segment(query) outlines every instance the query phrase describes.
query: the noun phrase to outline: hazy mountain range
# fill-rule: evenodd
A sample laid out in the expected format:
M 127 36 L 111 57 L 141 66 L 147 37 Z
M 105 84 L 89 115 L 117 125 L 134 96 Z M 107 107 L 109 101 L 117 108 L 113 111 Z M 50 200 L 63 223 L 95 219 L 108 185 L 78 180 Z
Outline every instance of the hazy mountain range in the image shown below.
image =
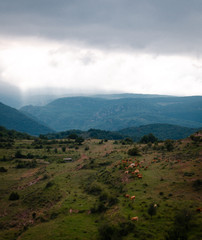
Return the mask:
M 57 99 L 43 106 L 34 106 L 30 105 L 22 107 L 19 111 L 0 102 L 0 124 L 6 128 L 28 133 L 32 135 L 36 135 L 78 129 L 86 136 L 93 137 L 93 134 L 99 138 L 102 136 L 108 138 L 122 138 L 127 135 L 134 139 L 138 139 L 145 134 L 152 133 L 160 139 L 171 138 L 176 139 L 185 137 L 202 127 L 202 96 L 186 97 L 176 97 L 155 95 L 133 94 L 119 94 L 103 95 L 105 94 L 88 97 L 67 97 Z M 98 129 L 93 132 L 92 129 Z
M 63 131 L 73 129 L 87 130 L 92 128 L 115 131 L 125 128 L 157 123 L 164 123 L 178 125 L 186 127 L 195 128 L 202 127 L 202 96 L 188 97 L 154 97 L 146 97 L 142 96 L 140 97 L 132 98 L 132 97 L 113 99 L 86 97 L 70 97 L 57 99 L 44 106 L 26 106 L 20 109 L 25 114 L 39 120 L 56 131 Z

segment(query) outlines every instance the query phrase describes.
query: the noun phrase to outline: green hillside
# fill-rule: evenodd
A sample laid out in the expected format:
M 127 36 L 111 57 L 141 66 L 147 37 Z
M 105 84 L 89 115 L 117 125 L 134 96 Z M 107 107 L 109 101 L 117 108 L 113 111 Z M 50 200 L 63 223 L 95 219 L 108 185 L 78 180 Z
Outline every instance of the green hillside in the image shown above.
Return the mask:
M 48 125 L 53 129 L 57 131 L 63 131 L 73 129 L 87 130 L 92 128 L 97 129 L 115 131 L 126 128 L 158 123 L 165 123 L 175 125 L 179 125 L 192 128 L 197 128 L 202 127 L 202 112 L 201 108 L 202 104 L 202 97 L 168 97 L 148 97 L 132 98 L 110 99 L 99 98 L 79 97 L 64 98 L 58 99 L 42 107 L 32 106 L 26 106 L 21 109 L 23 113 L 31 115 Z
M 21 112 L 2 103 L 0 103 L 0 126 L 3 126 L 9 129 L 13 129 L 22 132 L 27 133 L 33 135 L 45 134 L 51 132 L 53 132 L 53 130 L 43 125 L 38 122 L 27 116 Z
M 202 132 L 198 132 L 189 138 L 178 141 L 167 141 L 156 144 L 123 144 L 119 141 L 102 141 L 94 139 L 86 139 L 82 144 L 73 139 L 49 140 L 36 138 L 32 139 L 15 139 L 12 146 L 0 147 L 0 240 L 89 240 L 130 240 L 134 239 L 141 240 L 182 240 L 186 239 L 195 240 L 201 239 L 202 233 L 201 195 L 202 187 L 201 169 L 202 145 Z

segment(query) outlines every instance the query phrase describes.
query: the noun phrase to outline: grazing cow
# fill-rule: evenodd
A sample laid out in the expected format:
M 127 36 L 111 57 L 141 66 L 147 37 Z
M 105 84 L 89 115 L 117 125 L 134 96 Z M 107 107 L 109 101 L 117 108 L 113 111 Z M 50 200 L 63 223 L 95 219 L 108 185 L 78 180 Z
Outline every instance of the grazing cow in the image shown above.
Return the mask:
M 131 168 L 132 168 L 136 165 L 133 163 L 132 163 L 128 166 Z
M 125 195 L 126 198 L 130 198 L 130 195 L 128 194 Z
M 142 174 L 138 174 L 137 176 L 138 178 L 142 178 Z
M 131 200 L 135 200 L 135 196 L 131 196 Z
M 131 220 L 134 221 L 138 221 L 138 217 L 136 216 L 137 217 L 132 217 Z

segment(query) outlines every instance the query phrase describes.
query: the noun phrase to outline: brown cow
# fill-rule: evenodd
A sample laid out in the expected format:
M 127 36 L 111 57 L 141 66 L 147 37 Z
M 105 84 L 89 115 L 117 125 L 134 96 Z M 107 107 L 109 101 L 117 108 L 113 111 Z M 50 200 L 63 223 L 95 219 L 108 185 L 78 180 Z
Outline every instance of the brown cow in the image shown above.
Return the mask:
M 128 194 L 126 194 L 125 197 L 128 198 L 131 196 Z
M 137 217 L 132 217 L 131 220 L 134 221 L 138 221 L 138 217 L 136 216 Z
M 135 196 L 131 196 L 131 200 L 135 200 Z
M 142 174 L 138 174 L 137 176 L 140 180 L 142 178 Z

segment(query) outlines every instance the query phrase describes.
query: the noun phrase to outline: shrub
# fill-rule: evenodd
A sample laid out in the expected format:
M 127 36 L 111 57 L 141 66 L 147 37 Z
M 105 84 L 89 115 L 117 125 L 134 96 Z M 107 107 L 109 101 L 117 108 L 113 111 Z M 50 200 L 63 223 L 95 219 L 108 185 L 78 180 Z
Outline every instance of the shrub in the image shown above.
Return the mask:
M 101 186 L 97 183 L 95 182 L 96 183 L 92 183 L 90 187 L 88 186 L 86 187 L 86 191 L 90 194 L 96 195 L 100 194 L 100 193 L 102 190 Z
M 0 167 L 0 172 L 7 172 L 7 169 L 3 167 Z
M 45 188 L 49 188 L 54 185 L 54 182 L 50 181 L 46 184 Z
M 18 168 L 35 168 L 37 164 L 36 160 L 31 160 L 33 161 L 22 161 L 18 162 L 17 166 L 15 167 Z
M 15 154 L 15 158 L 23 158 L 24 156 L 19 149 Z
M 89 150 L 89 146 L 86 146 L 85 149 L 85 151 L 88 151 Z
M 115 229 L 114 227 L 106 223 L 102 224 L 98 229 L 98 230 L 100 237 L 101 240 L 109 240 L 113 239 L 113 235 L 114 235 L 116 230 Z
M 158 141 L 158 139 L 151 133 L 147 135 L 145 135 L 141 138 L 140 143 L 153 143 Z
M 20 198 L 18 193 L 16 192 L 12 192 L 9 197 L 9 200 L 14 201 L 19 199 Z
M 202 180 L 198 179 L 194 181 L 192 186 L 194 186 L 192 187 L 196 189 L 194 190 L 198 190 L 197 191 L 201 189 L 202 187 Z
M 173 140 L 169 140 L 169 139 L 165 141 L 164 145 L 168 152 L 169 150 L 169 152 L 172 151 L 174 148 L 174 141 Z
M 133 148 L 128 150 L 128 155 L 132 156 L 136 156 L 140 155 L 140 151 L 138 147 L 135 145 Z
M 185 209 L 181 209 L 176 215 L 174 220 L 174 224 L 172 228 L 168 231 L 166 238 L 166 240 L 187 240 L 188 238 L 188 233 L 191 227 L 192 214 L 189 210 Z

